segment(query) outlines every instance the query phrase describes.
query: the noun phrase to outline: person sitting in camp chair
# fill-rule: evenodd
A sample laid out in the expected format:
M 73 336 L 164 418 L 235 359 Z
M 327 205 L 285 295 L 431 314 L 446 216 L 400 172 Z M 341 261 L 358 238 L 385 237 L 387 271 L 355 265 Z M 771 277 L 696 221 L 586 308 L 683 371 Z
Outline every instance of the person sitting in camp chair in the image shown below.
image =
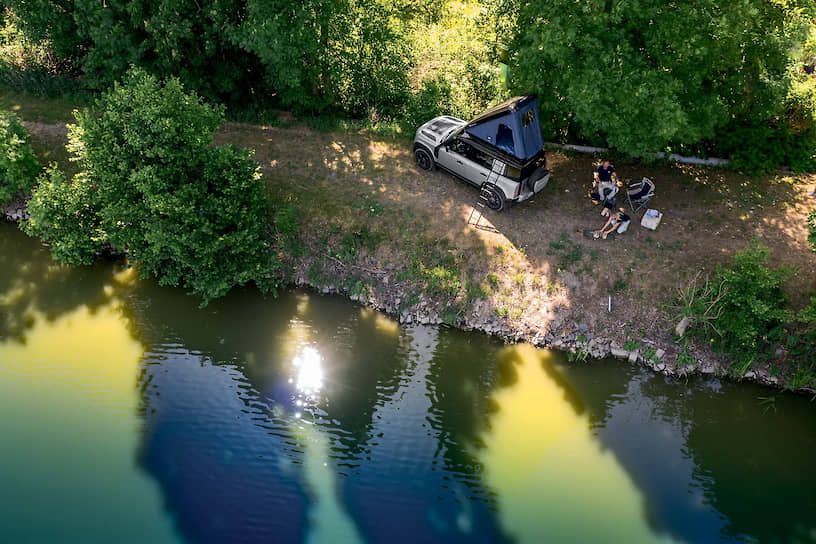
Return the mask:
M 601 230 L 593 232 L 593 237 L 596 239 L 600 238 L 605 239 L 612 232 L 617 229 L 618 233 L 622 233 L 627 230 L 631 219 L 622 209 L 611 215 Z
M 594 191 L 590 193 L 591 199 L 596 203 L 600 202 L 604 204 L 604 208 L 600 215 L 607 216 L 616 207 L 615 196 L 618 192 L 619 186 L 614 168 L 608 160 L 605 160 L 597 169 L 594 173 L 593 178 L 593 187 Z

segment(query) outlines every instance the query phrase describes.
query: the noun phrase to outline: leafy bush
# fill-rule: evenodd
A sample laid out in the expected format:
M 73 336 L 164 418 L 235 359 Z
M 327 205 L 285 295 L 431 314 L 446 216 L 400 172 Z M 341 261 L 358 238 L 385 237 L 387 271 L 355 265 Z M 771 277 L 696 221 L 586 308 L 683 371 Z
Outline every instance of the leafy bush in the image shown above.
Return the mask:
M 733 167 L 749 172 L 758 174 L 770 172 L 783 164 L 796 171 L 811 171 L 816 169 L 816 132 L 812 129 L 797 133 L 787 126 L 776 127 L 765 123 L 744 125 L 730 124 L 718 133 L 716 140 L 718 152 L 729 157 Z
M 813 4 L 770 2 L 763 0 L 724 3 L 711 0 L 673 2 L 669 4 L 661 0 L 640 0 L 634 10 L 628 2 L 576 2 L 572 0 L 530 0 L 519 4 L 518 31 L 512 46 L 511 81 L 517 91 L 538 91 L 542 121 L 559 129 L 563 139 L 603 143 L 634 155 L 659 150 L 672 143 L 692 144 L 711 137 L 734 119 L 749 119 L 764 123 L 784 116 L 791 83 L 788 71 L 812 27 Z M 761 154 L 759 148 L 745 152 Z M 748 144 L 759 140 L 751 135 Z
M 808 242 L 812 250 L 812 251 L 816 253 L 816 211 L 811 211 L 808 216 L 807 220 L 808 234 Z
M 791 324 L 785 347 L 789 353 L 791 362 L 786 387 L 794 389 L 807 385 L 812 387 L 816 382 L 816 297 L 811 297 L 810 303 L 797 314 L 798 327 Z
M 776 269 L 767 267 L 770 250 L 762 245 L 754 244 L 735 255 L 731 267 L 720 267 L 714 278 L 687 300 L 686 313 L 694 320 L 696 333 L 709 342 L 713 349 L 733 355 L 737 366 L 747 367 L 760 359 L 772 344 L 781 340 L 784 334 L 784 327 L 793 317 L 787 306 L 787 301 L 782 285 L 788 274 L 788 269 Z
M 34 193 L 29 209 L 33 216 L 24 229 L 50 243 L 55 257 L 68 263 L 87 264 L 104 248 L 127 253 L 131 261 L 139 264 L 143 275 L 154 275 L 162 285 L 184 285 L 206 302 L 225 293 L 232 287 L 253 281 L 265 290 L 275 288 L 277 263 L 268 234 L 267 201 L 252 151 L 231 146 L 211 146 L 213 133 L 223 120 L 223 109 L 206 104 L 197 95 L 185 93 L 179 81 L 171 78 L 164 84 L 140 69 L 132 69 L 125 78 L 97 100 L 93 109 L 76 112 L 77 124 L 70 127 L 68 148 L 80 171 L 70 180 L 52 167 Z
M 28 132 L 13 112 L 0 111 L 0 205 L 9 202 L 18 192 L 30 189 L 40 169 L 40 166 L 30 145 Z
M 100 204 L 90 183 L 83 182 L 78 179 L 67 180 L 65 174 L 53 163 L 38 179 L 38 183 L 27 206 L 31 218 L 20 226 L 29 235 L 38 236 L 49 245 L 54 258 L 62 262 L 78 265 L 87 265 L 93 263 L 98 253 L 106 249 L 107 237 L 101 228 L 100 219 L 97 208 Z
M 439 115 L 453 113 L 452 91 L 449 83 L 443 76 L 438 76 L 422 83 L 420 90 L 412 95 L 407 103 L 403 123 L 409 132 L 425 122 Z

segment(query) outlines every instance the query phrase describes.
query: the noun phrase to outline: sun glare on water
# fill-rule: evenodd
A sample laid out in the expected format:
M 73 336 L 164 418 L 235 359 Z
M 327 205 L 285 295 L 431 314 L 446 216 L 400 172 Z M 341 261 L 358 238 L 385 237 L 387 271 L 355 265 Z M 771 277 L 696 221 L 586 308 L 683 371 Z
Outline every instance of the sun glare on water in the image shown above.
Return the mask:
M 295 382 L 297 390 L 304 395 L 311 395 L 317 393 L 322 388 L 324 375 L 319 352 L 314 347 L 305 347 L 293 360 L 293 364 L 296 370 L 296 377 Z

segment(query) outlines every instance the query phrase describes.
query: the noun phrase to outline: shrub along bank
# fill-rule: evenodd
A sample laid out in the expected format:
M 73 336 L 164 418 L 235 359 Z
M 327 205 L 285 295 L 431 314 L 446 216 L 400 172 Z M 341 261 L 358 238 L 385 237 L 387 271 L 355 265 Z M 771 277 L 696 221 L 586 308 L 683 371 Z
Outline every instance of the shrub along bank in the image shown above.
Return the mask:
M 27 208 L 31 218 L 23 224 L 24 230 L 48 243 L 56 260 L 77 265 L 91 263 L 100 252 L 127 253 L 129 261 L 140 268 L 142 275 L 154 275 L 162 285 L 184 285 L 205 302 L 225 294 L 234 286 L 255 282 L 264 292 L 277 288 L 279 263 L 269 225 L 267 200 L 252 150 L 230 146 L 212 146 L 213 134 L 223 120 L 223 108 L 209 105 L 193 93 L 186 93 L 178 80 L 171 78 L 164 83 L 136 68 L 95 101 L 93 108 L 76 112 L 76 124 L 69 127 L 68 148 L 79 170 L 69 178 L 54 164 L 39 179 Z
M 41 167 L 31 147 L 28 133 L 15 113 L 6 111 L 0 111 L 0 205 L 7 203 L 20 193 L 29 191 Z
M 793 388 L 816 382 L 816 309 L 816 298 L 796 316 L 789 310 L 783 284 L 790 273 L 789 269 L 769 267 L 769 249 L 757 243 L 735 255 L 730 266 L 719 268 L 716 273 L 700 282 L 694 282 L 681 293 L 682 315 L 691 321 L 690 333 L 706 342 L 716 351 L 729 355 L 737 375 L 743 375 L 756 364 L 774 358 L 776 349 L 786 349 L 794 366 L 790 383 Z

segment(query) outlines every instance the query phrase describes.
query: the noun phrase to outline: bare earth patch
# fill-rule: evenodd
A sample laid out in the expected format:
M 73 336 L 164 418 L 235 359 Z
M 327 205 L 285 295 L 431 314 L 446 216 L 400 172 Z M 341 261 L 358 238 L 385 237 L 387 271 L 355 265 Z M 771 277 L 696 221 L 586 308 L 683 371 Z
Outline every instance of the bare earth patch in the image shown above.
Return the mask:
M 698 362 L 690 368 L 677 368 L 674 329 L 678 321 L 677 294 L 699 271 L 712 272 L 755 238 L 771 249 L 775 264 L 795 268 L 787 287 L 794 309 L 802 308 L 816 289 L 816 256 L 807 248 L 805 218 L 816 202 L 807 196 L 816 176 L 788 174 L 755 179 L 729 170 L 673 165 L 616 164 L 622 179 L 653 178 L 658 190 L 652 205 L 665 214 L 656 232 L 641 228 L 637 214 L 628 232 L 609 241 L 585 239 L 583 230 L 600 228 L 605 220 L 586 196 L 596 158 L 552 152 L 548 156 L 553 179 L 543 193 L 500 214 L 487 212 L 479 230 L 465 224 L 477 194 L 475 189 L 441 172 L 426 173 L 415 168 L 410 141 L 383 139 L 363 133 L 320 133 L 303 127 L 287 128 L 229 124 L 218 134 L 218 140 L 254 147 L 272 196 L 294 198 L 302 214 L 300 219 L 311 250 L 296 270 L 300 282 L 347 292 L 364 301 L 400 315 L 403 320 L 439 321 L 452 305 L 466 327 L 573 348 L 583 346 L 593 354 L 609 354 L 609 348 L 638 345 L 648 353 L 663 348 L 663 369 L 683 373 L 697 367 L 708 372 L 724 369 L 705 346 L 691 345 L 688 349 Z M 399 272 L 409 266 L 412 250 L 427 239 L 447 241 L 443 249 L 455 255 L 462 284 L 457 297 L 429 296 L 426 289 L 411 297 L 416 278 Z M 364 227 L 380 233 L 380 240 L 346 262 L 331 251 L 345 233 Z M 381 215 L 366 213 L 366 204 L 373 201 L 384 207 Z M 320 273 L 307 274 L 315 259 L 324 261 Z M 473 298 L 468 285 L 482 287 Z M 353 289 L 349 276 L 366 289 Z
M 771 249 L 775 265 L 795 268 L 786 287 L 794 310 L 803 307 L 816 289 L 816 256 L 807 248 L 806 215 L 816 207 L 816 199 L 805 196 L 816 183 L 816 175 L 778 175 L 756 179 L 728 170 L 671 165 L 615 164 L 621 178 L 635 180 L 648 175 L 658 186 L 652 206 L 665 214 L 656 232 L 640 227 L 640 212 L 626 233 L 605 241 L 584 238 L 583 230 L 600 228 L 606 220 L 586 196 L 596 158 L 553 152 L 547 154 L 552 177 L 544 192 L 502 213 L 487 212 L 478 229 L 466 223 L 478 190 L 440 172 L 425 173 L 414 166 L 410 140 L 383 138 L 364 133 L 328 133 L 299 126 L 284 128 L 227 123 L 216 135 L 216 144 L 230 143 L 254 148 L 272 199 L 296 205 L 305 250 L 292 263 L 293 280 L 327 292 L 344 292 L 359 300 L 400 316 L 401 321 L 442 322 L 601 356 L 624 347 L 641 353 L 636 358 L 666 373 L 683 374 L 692 371 L 725 373 L 723 362 L 703 346 L 692 344 L 680 349 L 673 332 L 678 319 L 677 294 L 699 272 L 711 272 L 755 238 Z M 38 152 L 65 138 L 64 127 L 28 123 Z M 755 371 L 757 378 L 770 383 L 783 382 L 783 359 Z M 676 356 L 684 348 L 695 358 L 694 364 L 679 365 Z M 658 350 L 666 351 L 660 360 L 652 354 Z

